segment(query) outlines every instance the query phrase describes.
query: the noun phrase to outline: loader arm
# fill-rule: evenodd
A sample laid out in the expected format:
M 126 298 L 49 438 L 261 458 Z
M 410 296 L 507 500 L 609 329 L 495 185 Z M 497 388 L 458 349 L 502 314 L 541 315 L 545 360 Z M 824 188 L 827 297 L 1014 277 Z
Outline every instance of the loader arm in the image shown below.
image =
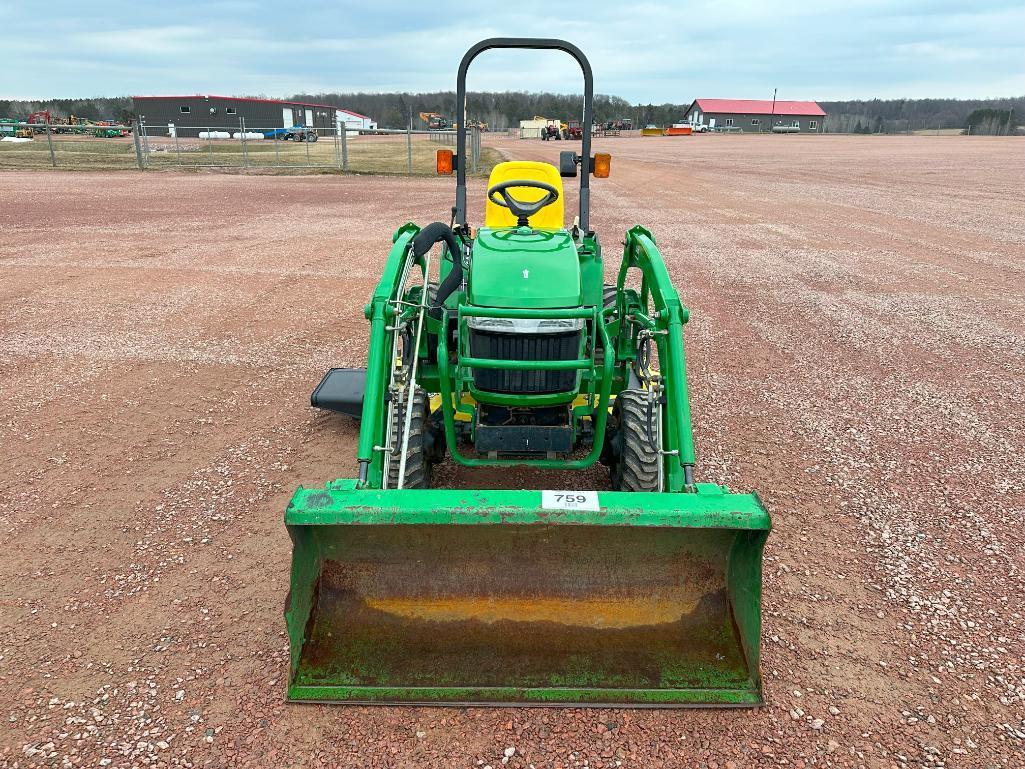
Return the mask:
M 624 243 L 623 258 L 617 278 L 617 310 L 620 324 L 633 324 L 632 333 L 619 333 L 620 347 L 616 354 L 623 359 L 633 359 L 637 346 L 638 335 L 645 330 L 653 333 L 668 400 L 664 428 L 664 457 L 669 491 L 693 491 L 693 468 L 695 461 L 682 329 L 689 315 L 672 284 L 661 254 L 651 233 L 639 225 L 628 230 Z M 639 306 L 626 306 L 625 281 L 631 269 L 638 269 L 642 275 Z
M 383 464 L 381 452 L 375 451 L 375 446 L 380 446 L 384 435 L 384 406 L 390 368 L 393 362 L 389 360 L 394 332 L 388 328 L 394 317 L 393 301 L 401 289 L 400 285 L 412 240 L 421 229 L 413 223 L 406 223 L 397 230 L 379 282 L 364 312 L 371 325 L 366 382 L 357 457 L 359 468 L 359 481 L 380 487 Z

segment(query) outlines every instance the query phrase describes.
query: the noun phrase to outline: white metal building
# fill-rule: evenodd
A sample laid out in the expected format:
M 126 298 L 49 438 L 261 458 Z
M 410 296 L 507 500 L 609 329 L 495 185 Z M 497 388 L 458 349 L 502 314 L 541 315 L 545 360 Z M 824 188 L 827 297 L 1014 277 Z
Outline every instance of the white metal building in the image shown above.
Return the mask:
M 361 130 L 376 130 L 378 126 L 376 122 L 369 117 L 349 110 L 341 109 L 337 109 L 336 114 L 338 129 L 340 134 L 343 124 L 348 132 L 355 132 Z

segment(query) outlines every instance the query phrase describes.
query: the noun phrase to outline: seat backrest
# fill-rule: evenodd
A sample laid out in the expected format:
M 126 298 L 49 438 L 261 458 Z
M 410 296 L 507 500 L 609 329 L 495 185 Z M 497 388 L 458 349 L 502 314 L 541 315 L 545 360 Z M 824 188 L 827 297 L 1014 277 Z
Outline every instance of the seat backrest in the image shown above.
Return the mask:
M 488 187 L 511 180 L 526 180 L 543 182 L 551 185 L 559 191 L 559 199 L 529 218 L 531 226 L 538 229 L 559 229 L 564 227 L 564 205 L 562 180 L 558 170 L 552 164 L 536 161 L 513 160 L 500 163 L 495 166 L 489 178 Z M 485 226 L 492 228 L 515 227 L 518 221 L 509 209 L 486 200 Z M 521 187 L 514 187 L 509 190 L 514 197 L 525 202 L 533 202 L 539 200 L 545 195 L 544 191 L 533 188 Z

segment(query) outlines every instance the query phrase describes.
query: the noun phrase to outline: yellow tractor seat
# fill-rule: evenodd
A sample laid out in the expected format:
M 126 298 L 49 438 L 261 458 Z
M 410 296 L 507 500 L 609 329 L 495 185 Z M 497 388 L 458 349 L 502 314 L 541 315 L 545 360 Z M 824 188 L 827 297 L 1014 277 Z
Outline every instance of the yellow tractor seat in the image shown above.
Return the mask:
M 488 184 L 489 189 L 497 184 L 513 180 L 526 180 L 544 182 L 556 188 L 560 194 L 558 200 L 530 217 L 530 226 L 539 229 L 560 229 L 564 227 L 564 205 L 562 180 L 556 167 L 546 162 L 516 160 L 498 163 L 491 172 Z M 486 201 L 485 226 L 491 228 L 515 227 L 517 223 L 516 216 L 507 208 L 495 204 L 490 199 Z M 534 202 L 541 199 L 547 193 L 538 189 L 526 187 L 514 187 L 509 190 L 514 198 L 527 202 Z

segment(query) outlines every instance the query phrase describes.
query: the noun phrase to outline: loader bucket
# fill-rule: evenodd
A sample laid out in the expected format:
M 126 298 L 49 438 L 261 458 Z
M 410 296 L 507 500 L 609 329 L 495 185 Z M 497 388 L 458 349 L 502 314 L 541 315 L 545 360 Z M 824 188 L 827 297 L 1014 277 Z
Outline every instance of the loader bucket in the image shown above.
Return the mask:
M 759 654 L 762 549 L 770 527 L 769 516 L 754 494 L 728 494 L 719 486 L 699 484 L 697 493 L 598 492 L 589 509 L 564 509 L 540 491 L 393 490 L 358 489 L 355 481 L 341 480 L 320 489 L 298 489 L 285 516 L 294 547 L 287 617 L 291 651 L 289 700 L 377 703 L 557 705 L 570 704 L 755 706 L 762 703 Z

